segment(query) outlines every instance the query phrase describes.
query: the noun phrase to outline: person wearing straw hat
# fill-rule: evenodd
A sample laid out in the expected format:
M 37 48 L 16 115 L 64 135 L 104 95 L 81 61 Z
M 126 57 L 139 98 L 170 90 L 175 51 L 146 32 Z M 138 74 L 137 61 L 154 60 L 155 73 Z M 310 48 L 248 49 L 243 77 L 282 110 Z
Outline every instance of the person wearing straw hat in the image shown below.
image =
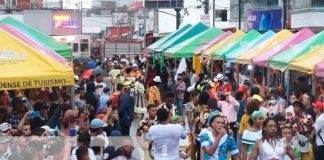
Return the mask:
M 119 99 L 119 107 L 120 123 L 123 135 L 125 136 L 129 136 L 129 135 L 131 124 L 134 119 L 133 115 L 134 113 L 134 105 L 135 103 L 133 97 L 130 95 L 132 84 L 130 81 L 126 81 L 124 84 L 124 89 L 122 94 L 120 98 Z
M 314 108 L 315 106 L 315 111 L 317 115 L 317 118 L 314 124 L 313 125 L 314 129 L 311 135 L 312 139 L 315 135 L 317 147 L 317 160 L 324 159 L 324 111 L 324 103 L 320 101 L 315 102 L 317 103 L 313 103 Z

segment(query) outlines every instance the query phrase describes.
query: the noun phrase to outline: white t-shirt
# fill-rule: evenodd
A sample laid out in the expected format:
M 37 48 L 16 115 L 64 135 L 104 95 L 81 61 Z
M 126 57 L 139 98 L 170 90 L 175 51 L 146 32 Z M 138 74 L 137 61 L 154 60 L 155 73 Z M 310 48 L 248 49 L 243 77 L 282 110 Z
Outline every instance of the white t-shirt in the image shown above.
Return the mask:
M 313 123 L 313 128 L 314 126 L 316 133 L 315 131 L 316 139 L 316 143 L 318 146 L 322 146 L 324 145 L 324 141 L 323 143 L 324 137 L 324 113 L 323 113 L 319 115 L 316 120 L 314 124 Z M 321 134 L 321 137 L 323 138 L 323 141 L 320 137 L 320 136 Z M 320 131 L 320 134 L 319 133 Z
M 90 160 L 96 160 L 96 157 L 92 149 L 88 148 L 88 152 Z M 76 154 L 76 150 L 80 147 L 77 147 L 73 149 L 72 152 L 71 156 L 71 160 L 77 160 Z
M 103 85 L 102 86 L 101 88 L 97 88 L 95 91 L 95 93 L 99 96 L 101 96 L 103 93 L 103 89 L 108 86 L 105 84 L 107 83 L 101 82 L 100 83 L 94 82 L 96 87 L 99 85 Z
M 153 141 L 153 145 L 152 150 L 154 155 L 154 159 L 157 160 L 178 160 L 179 158 L 179 148 L 178 150 L 179 142 L 180 138 L 185 140 L 186 136 L 186 133 L 184 129 L 181 125 L 177 124 L 167 124 L 165 125 L 160 124 L 150 127 L 148 133 L 148 137 Z

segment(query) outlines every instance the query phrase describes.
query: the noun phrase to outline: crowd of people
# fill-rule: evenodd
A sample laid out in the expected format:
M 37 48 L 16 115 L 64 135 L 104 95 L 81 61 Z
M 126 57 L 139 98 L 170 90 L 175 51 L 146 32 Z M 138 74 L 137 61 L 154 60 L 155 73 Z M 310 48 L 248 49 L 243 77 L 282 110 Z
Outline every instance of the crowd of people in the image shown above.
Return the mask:
M 137 56 L 130 60 L 125 57 L 116 55 L 102 61 L 94 57 L 92 62 L 82 63 L 75 63 L 75 85 L 71 87 L 60 87 L 7 91 L 0 91 L 0 159 L 18 160 L 23 159 L 44 159 L 48 160 L 61 159 L 86 160 L 105 159 L 103 160 L 118 159 L 195 160 L 218 160 L 233 159 L 254 160 L 258 159 L 293 160 L 319 160 L 324 159 L 324 84 L 320 87 L 321 95 L 316 97 L 308 92 L 297 92 L 286 96 L 283 87 L 269 88 L 262 84 L 262 77 L 257 77 L 252 81 L 246 79 L 240 86 L 236 86 L 235 78 L 228 72 L 209 73 L 205 70 L 198 75 L 188 64 L 187 70 L 176 72 L 176 67 L 171 63 L 161 66 L 153 61 L 141 59 Z M 142 154 L 138 157 L 134 157 L 135 143 L 140 145 Z M 90 64 L 94 64 L 93 73 L 89 76 L 85 76 Z M 133 124 L 138 124 L 136 132 L 131 130 Z M 287 102 L 287 96 L 291 96 Z

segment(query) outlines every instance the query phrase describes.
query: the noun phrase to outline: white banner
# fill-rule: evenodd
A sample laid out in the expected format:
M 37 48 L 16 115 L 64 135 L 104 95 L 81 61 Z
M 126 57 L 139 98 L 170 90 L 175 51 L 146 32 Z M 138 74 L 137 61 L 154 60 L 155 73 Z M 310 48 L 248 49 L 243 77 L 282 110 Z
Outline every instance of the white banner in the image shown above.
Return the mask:
M 63 0 L 63 8 L 66 9 L 81 9 L 81 5 L 83 9 L 90 9 L 92 6 L 92 0 Z M 81 4 L 82 1 L 82 6 Z

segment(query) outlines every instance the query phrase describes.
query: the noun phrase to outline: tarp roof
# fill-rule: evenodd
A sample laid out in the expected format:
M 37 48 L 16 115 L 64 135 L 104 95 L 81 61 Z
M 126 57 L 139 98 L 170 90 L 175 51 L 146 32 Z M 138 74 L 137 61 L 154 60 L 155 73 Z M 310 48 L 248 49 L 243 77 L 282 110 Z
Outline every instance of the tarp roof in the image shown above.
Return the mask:
M 62 43 L 56 41 L 54 38 L 50 37 L 50 36 L 38 31 L 32 27 L 28 25 L 22 23 L 10 17 L 8 17 L 1 20 L 0 19 L 0 24 L 7 24 L 12 26 L 24 33 L 31 38 L 35 40 L 41 44 L 53 50 L 62 56 L 66 58 L 72 59 L 72 48 L 69 46 Z
M 67 65 L 61 63 L 47 55 L 42 53 L 20 40 L 11 35 L 4 30 L 0 29 L 0 43 L 5 45 L 0 45 L 0 90 L 28 89 L 29 88 L 56 87 L 54 86 L 70 86 L 74 85 L 74 75 L 71 67 Z
M 174 32 L 169 34 L 166 36 L 162 38 L 154 43 L 147 47 L 147 49 L 149 52 L 153 52 L 153 50 L 157 48 L 157 47 L 161 45 L 170 39 L 189 29 L 189 28 L 193 26 L 190 24 L 188 24 L 186 25 Z
M 260 55 L 264 53 L 268 50 L 280 44 L 280 43 L 293 36 L 293 35 L 294 34 L 287 30 L 282 30 L 267 40 L 257 45 L 251 49 L 244 53 L 239 56 L 237 60 L 237 63 L 244 64 L 252 64 L 252 58 L 256 56 Z
M 196 49 L 198 49 L 210 41 L 220 36 L 225 33 L 221 30 L 216 28 L 211 28 L 203 32 L 191 39 L 187 40 L 182 43 L 166 50 L 165 52 L 165 56 L 167 57 L 176 58 L 187 58 L 192 57 Z
M 213 54 L 213 59 L 220 60 L 225 60 L 225 55 L 238 48 L 243 47 L 241 46 L 245 45 L 255 39 L 261 35 L 258 31 L 254 30 L 251 30 L 243 36 L 238 39 L 232 43 L 229 44 L 224 47 L 221 48 L 214 53 L 216 54 Z
M 236 32 L 226 38 L 222 41 L 214 45 L 202 52 L 202 56 L 210 58 L 212 58 L 213 55 L 217 50 L 227 46 L 227 45 L 231 44 L 236 41 L 240 38 L 246 34 L 240 30 Z
M 201 47 L 195 50 L 195 54 L 200 54 L 207 49 L 214 45 L 215 45 L 223 40 L 229 36 L 233 34 L 232 32 L 228 31 L 226 32 L 220 36 L 207 43 Z
M 290 38 L 286 40 L 278 45 L 274 47 L 262 54 L 253 58 L 253 62 L 254 64 L 259 66 L 266 67 L 268 66 L 268 62 L 270 58 L 291 47 L 309 38 L 314 35 L 315 35 L 312 31 L 307 28 L 302 29 L 302 30 L 295 34 Z
M 293 60 L 307 53 L 319 45 L 324 44 L 324 31 L 321 32 L 300 43 L 286 50 L 271 58 L 270 57 L 269 64 L 270 68 L 271 68 L 283 71 L 287 69 L 288 68 L 288 64 Z
M 195 25 L 190 27 L 189 29 L 175 36 L 159 46 L 155 49 L 153 50 L 157 52 L 162 52 L 169 48 L 181 43 L 195 36 L 196 36 L 202 32 L 208 29 L 209 27 L 202 23 L 199 23 Z
M 320 45 L 322 46 L 319 46 L 307 53 L 291 61 L 288 68 L 291 70 L 302 72 L 308 74 L 314 74 L 315 72 L 315 68 L 317 64 L 324 62 L 324 45 Z
M 14 36 L 19 39 L 23 41 L 27 44 L 41 52 L 64 64 L 66 64 L 68 63 L 65 58 L 59 55 L 55 52 L 43 46 L 37 42 L 30 38 L 26 36 L 21 32 L 15 28 L 10 25 L 4 24 L 0 24 L 0 28 Z
M 242 54 L 246 52 L 250 49 L 259 44 L 268 39 L 274 35 L 276 33 L 270 30 L 265 33 L 261 35 L 257 38 L 253 40 L 239 48 L 236 49 L 228 53 L 224 56 L 226 61 L 235 62 L 236 62 L 237 58 Z

